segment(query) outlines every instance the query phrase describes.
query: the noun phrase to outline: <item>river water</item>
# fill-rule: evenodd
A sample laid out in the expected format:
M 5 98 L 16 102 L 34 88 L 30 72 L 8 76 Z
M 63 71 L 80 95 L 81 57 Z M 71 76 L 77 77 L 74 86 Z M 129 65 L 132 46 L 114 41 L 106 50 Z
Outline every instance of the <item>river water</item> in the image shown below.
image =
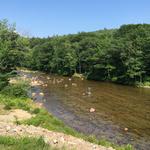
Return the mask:
M 55 116 L 62 120 L 64 123 L 80 132 L 90 135 L 95 135 L 97 138 L 106 139 L 119 145 L 128 144 L 128 143 L 133 145 L 135 149 L 142 150 L 150 150 L 150 89 L 138 88 L 128 86 L 124 86 L 110 83 L 82 80 L 78 78 L 71 78 L 53 75 L 48 75 L 41 73 L 38 72 L 34 73 L 24 73 L 31 77 L 37 77 L 37 79 L 43 81 L 46 86 L 33 87 L 31 92 L 36 92 L 37 94 L 42 90 L 45 96 L 43 97 L 38 96 L 36 101 L 43 103 L 47 110 Z M 95 109 L 95 112 L 90 112 L 91 107 Z

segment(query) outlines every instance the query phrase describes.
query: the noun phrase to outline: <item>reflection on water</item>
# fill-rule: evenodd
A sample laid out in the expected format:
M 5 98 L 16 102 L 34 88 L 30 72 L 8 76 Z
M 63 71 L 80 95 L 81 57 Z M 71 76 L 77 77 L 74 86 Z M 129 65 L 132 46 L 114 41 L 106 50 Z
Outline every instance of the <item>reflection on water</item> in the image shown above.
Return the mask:
M 49 76 L 44 74 L 36 73 L 31 76 L 36 76 L 47 85 L 39 87 L 44 91 L 45 95 L 43 103 L 48 110 L 56 116 L 61 119 L 67 124 L 77 130 L 87 134 L 93 134 L 101 138 L 105 138 L 110 140 L 118 144 L 123 144 L 130 143 L 134 145 L 137 149 L 144 150 L 149 149 L 150 145 L 150 89 L 138 88 L 107 83 L 101 82 L 90 81 L 72 78 L 63 77 L 51 75 Z M 95 111 L 91 113 L 90 110 L 92 107 Z

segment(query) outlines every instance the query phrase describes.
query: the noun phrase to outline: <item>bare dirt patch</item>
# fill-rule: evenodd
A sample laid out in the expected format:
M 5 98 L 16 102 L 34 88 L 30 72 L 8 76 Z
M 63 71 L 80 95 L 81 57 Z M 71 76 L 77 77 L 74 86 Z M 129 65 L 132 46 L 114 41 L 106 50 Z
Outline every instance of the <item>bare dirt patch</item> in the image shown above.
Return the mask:
M 32 115 L 26 111 L 19 109 L 14 109 L 16 110 L 12 110 L 8 112 L 5 114 L 1 114 L 0 117 L 0 122 L 7 122 L 7 123 L 11 122 L 15 122 L 17 119 L 19 121 L 29 119 L 35 115 Z

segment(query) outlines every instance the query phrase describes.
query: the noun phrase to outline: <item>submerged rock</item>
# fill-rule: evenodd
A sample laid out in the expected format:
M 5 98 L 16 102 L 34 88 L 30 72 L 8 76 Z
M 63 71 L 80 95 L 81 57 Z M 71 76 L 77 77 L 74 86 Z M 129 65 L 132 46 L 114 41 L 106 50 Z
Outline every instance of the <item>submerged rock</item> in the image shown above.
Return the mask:
M 90 111 L 91 113 L 96 111 L 95 110 L 94 108 L 90 108 Z

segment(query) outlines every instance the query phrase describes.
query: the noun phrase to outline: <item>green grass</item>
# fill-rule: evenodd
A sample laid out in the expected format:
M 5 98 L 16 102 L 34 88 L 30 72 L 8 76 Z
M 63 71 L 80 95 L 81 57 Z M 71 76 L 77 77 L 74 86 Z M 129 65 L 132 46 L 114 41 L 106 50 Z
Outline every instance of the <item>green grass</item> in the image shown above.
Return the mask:
M 16 138 L 12 137 L 0 136 L 0 150 L 59 150 L 54 148 L 53 148 L 49 145 L 44 142 L 43 138 L 28 138 L 30 137 Z
M 111 143 L 112 142 L 109 142 L 104 139 L 98 139 L 93 136 L 87 136 L 82 134 L 67 126 L 61 121 L 56 118 L 49 113 L 43 108 L 36 108 L 36 107 L 32 101 L 31 99 L 27 98 L 24 93 L 26 92 L 27 86 L 24 82 L 19 82 L 19 84 L 15 86 L 9 85 L 9 87 L 5 87 L 0 93 L 0 103 L 5 105 L 5 109 L 8 109 L 17 108 L 29 111 L 31 113 L 37 114 L 36 115 L 36 116 L 24 121 L 18 122 L 20 121 L 16 121 L 17 124 L 24 124 L 38 126 L 45 128 L 49 130 L 60 132 L 77 137 L 96 144 L 101 145 L 108 147 L 110 147 L 110 146 L 116 149 L 117 150 L 133 150 L 133 148 L 129 145 L 123 146 L 121 147 Z M 16 92 L 20 94 L 15 94 L 16 88 L 18 91 L 20 86 L 21 88 L 21 92 Z M 11 91 L 10 93 L 8 92 Z
M 50 114 L 44 109 L 41 108 L 38 113 L 37 113 L 35 117 L 33 117 L 30 119 L 20 122 L 21 123 L 29 125 L 40 126 L 49 130 L 61 132 L 63 132 L 63 133 L 75 136 L 80 136 L 80 133 L 77 132 L 71 128 L 67 127 L 64 123 L 56 118 Z
M 25 110 L 30 111 L 31 109 L 31 105 L 32 103 L 30 99 L 29 98 L 25 98 L 21 97 L 22 98 L 12 96 L 7 94 L 8 95 L 0 93 L 0 104 L 4 104 L 5 105 L 5 109 L 19 108 Z

